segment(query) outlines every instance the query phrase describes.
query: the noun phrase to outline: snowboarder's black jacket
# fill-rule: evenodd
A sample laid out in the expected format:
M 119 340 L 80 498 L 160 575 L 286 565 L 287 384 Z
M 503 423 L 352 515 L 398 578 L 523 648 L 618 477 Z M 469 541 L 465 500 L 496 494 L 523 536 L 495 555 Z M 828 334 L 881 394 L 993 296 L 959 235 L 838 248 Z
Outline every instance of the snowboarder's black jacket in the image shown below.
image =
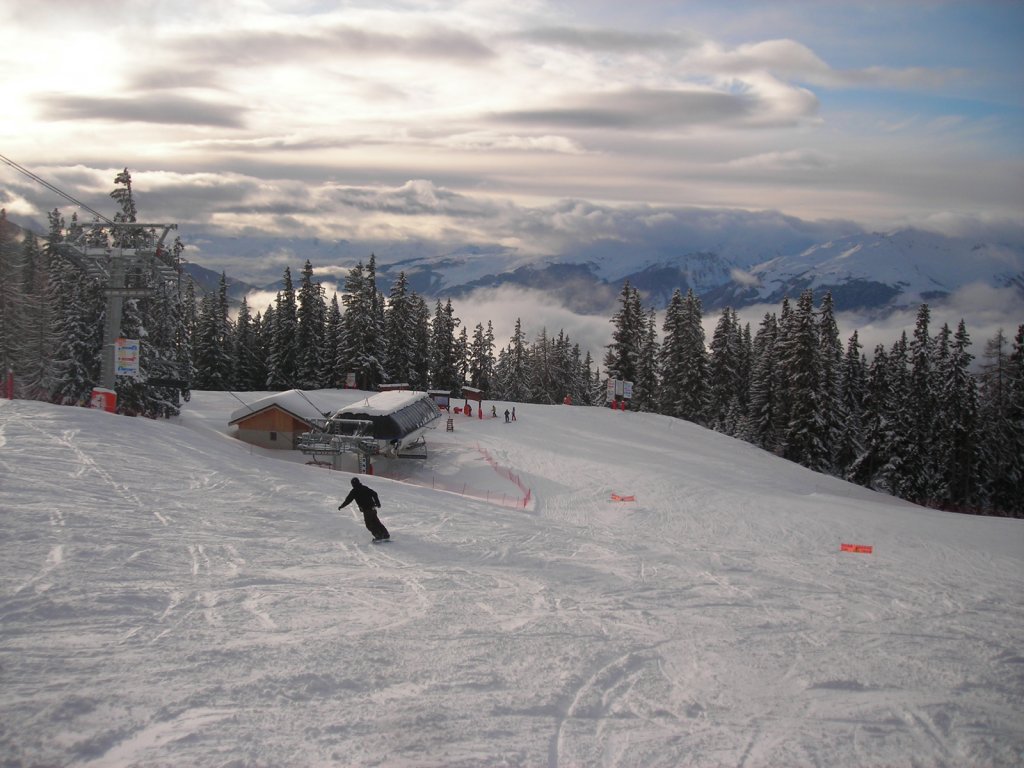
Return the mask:
M 380 507 L 380 501 L 376 492 L 370 488 L 362 484 L 356 477 L 351 480 L 353 486 L 351 491 L 339 507 L 339 509 L 348 505 L 354 500 L 360 509 L 371 509 Z

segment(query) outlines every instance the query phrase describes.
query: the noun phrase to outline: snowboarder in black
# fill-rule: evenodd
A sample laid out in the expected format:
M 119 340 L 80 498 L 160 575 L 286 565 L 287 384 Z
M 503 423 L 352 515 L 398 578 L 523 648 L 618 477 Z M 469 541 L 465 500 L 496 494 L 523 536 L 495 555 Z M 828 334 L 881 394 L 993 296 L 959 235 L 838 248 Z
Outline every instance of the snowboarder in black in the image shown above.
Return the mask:
M 390 538 L 389 532 L 378 518 L 377 510 L 380 506 L 380 501 L 376 491 L 362 484 L 359 479 L 354 477 L 351 481 L 352 489 L 338 509 L 342 509 L 354 500 L 364 516 L 364 523 L 373 536 L 374 541 L 386 540 Z

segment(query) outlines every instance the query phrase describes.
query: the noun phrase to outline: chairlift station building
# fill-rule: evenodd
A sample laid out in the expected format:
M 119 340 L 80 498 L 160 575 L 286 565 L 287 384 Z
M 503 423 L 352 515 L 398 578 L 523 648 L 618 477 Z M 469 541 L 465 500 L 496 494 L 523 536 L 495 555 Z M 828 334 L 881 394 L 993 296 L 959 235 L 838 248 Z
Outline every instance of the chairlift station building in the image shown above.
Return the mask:
M 329 457 L 334 468 L 341 469 L 343 454 L 355 454 L 360 471 L 366 471 L 370 457 L 377 455 L 397 457 L 414 446 L 425 444 L 424 434 L 443 413 L 428 393 L 416 391 L 388 391 L 364 398 L 331 414 L 321 413 L 299 389 L 267 396 L 237 410 L 230 415 L 229 425 L 238 427 L 238 439 L 261 447 L 303 451 L 306 455 Z

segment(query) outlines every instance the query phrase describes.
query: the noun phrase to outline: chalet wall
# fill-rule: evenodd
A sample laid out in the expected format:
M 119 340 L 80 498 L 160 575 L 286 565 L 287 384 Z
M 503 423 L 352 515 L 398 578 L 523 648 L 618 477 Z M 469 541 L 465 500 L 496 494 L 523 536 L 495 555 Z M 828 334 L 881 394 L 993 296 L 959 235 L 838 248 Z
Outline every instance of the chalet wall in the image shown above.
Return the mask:
M 283 450 L 292 450 L 296 448 L 299 436 L 311 428 L 307 423 L 277 408 L 272 407 L 237 421 L 238 430 L 237 438 L 250 444 L 265 448 Z

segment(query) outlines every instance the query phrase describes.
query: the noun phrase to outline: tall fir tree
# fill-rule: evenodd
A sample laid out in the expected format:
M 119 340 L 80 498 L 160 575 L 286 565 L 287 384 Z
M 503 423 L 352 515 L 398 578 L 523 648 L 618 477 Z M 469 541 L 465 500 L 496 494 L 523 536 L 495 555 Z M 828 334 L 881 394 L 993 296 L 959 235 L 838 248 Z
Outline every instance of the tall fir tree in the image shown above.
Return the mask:
M 51 309 L 51 326 L 55 340 L 53 352 L 53 374 L 49 398 L 56 403 L 70 405 L 87 402 L 92 388 L 98 383 L 100 374 L 101 326 L 104 314 L 103 296 L 97 281 L 83 280 L 79 269 L 62 255 L 61 246 L 65 238 L 64 225 L 58 211 L 54 210 L 50 215 L 50 229 L 46 247 L 50 274 L 49 287 L 49 301 Z M 68 236 L 73 237 L 79 233 L 77 219 L 73 214 Z
M 411 340 L 410 377 L 410 384 L 413 388 L 423 390 L 430 386 L 430 330 L 431 318 L 429 306 L 421 296 L 414 292 L 410 296 L 413 336 Z
M 201 300 L 195 337 L 193 341 L 194 363 L 196 374 L 196 387 L 203 390 L 224 391 L 229 390 L 234 384 L 235 359 L 228 338 L 231 332 L 227 316 L 226 291 L 220 291 L 216 293 L 207 293 Z M 226 277 L 223 272 L 219 283 L 223 289 L 226 285 Z
M 343 346 L 343 326 L 342 315 L 336 291 L 332 296 L 327 313 L 324 338 L 324 358 L 327 369 L 326 387 L 342 388 L 345 384 L 343 360 L 341 358 L 341 350 Z
M 463 383 L 460 376 L 459 352 L 456 338 L 456 334 L 461 322 L 455 315 L 451 300 L 449 298 L 443 306 L 439 300 L 436 301 L 430 336 L 430 380 L 433 388 L 458 393 Z
M 234 340 L 231 371 L 231 388 L 240 391 L 251 391 L 262 388 L 264 378 L 254 379 L 254 363 L 259 357 L 257 331 L 248 304 L 247 298 L 243 296 L 240 302 L 234 325 Z
M 843 350 L 835 317 L 834 301 L 831 292 L 827 292 L 820 303 L 818 317 L 818 334 L 819 348 L 818 353 L 820 401 L 822 405 L 823 436 L 827 457 L 824 467 L 831 474 L 843 475 L 842 462 L 839 453 L 844 440 L 848 435 L 851 415 L 847 409 L 849 405 L 843 396 L 842 387 L 843 361 Z
M 777 347 L 779 332 L 776 314 L 766 313 L 753 340 L 749 409 L 742 437 L 763 449 L 774 452 L 778 450 L 780 437 L 777 427 L 779 422 L 777 415 L 781 378 L 778 372 L 778 352 Z
M 909 431 L 907 437 L 910 447 L 903 470 L 906 498 L 921 504 L 930 504 L 940 493 L 940 474 L 938 470 L 938 460 L 935 454 L 936 445 L 937 383 L 933 370 L 935 359 L 934 343 L 930 333 L 930 309 L 927 304 L 921 304 L 918 309 L 914 331 L 909 347 L 909 370 L 907 411 Z
M 491 322 L 488 320 L 487 331 L 481 323 L 476 324 L 470 346 L 468 380 L 471 386 L 480 389 L 486 394 L 490 393 L 494 367 L 493 354 L 493 347 L 494 343 Z
M 1011 420 L 1015 410 L 1015 392 L 1018 386 L 1014 353 L 1001 327 L 986 343 L 980 375 L 980 425 L 982 436 L 980 451 L 984 463 L 986 508 L 992 513 L 1020 515 L 1022 506 L 1020 490 L 1021 458 L 1018 450 L 1020 424 Z
M 633 396 L 629 407 L 639 411 L 656 411 L 658 405 L 659 383 L 658 370 L 659 346 L 657 338 L 656 313 L 652 307 L 646 314 L 642 314 L 638 353 L 636 361 Z
M 619 308 L 610 321 L 614 324 L 611 341 L 607 346 L 607 352 L 605 358 L 605 367 L 609 377 L 626 381 L 635 382 L 637 377 L 637 362 L 646 329 L 646 318 L 642 310 L 639 292 L 626 280 L 619 297 Z
M 415 308 L 410 291 L 406 274 L 402 270 L 391 287 L 384 317 L 385 350 L 387 354 L 384 367 L 391 382 L 412 384 L 417 378 L 414 363 L 416 356 L 415 344 L 417 319 L 415 313 Z
M 273 325 L 270 329 L 267 387 L 272 390 L 285 390 L 294 388 L 297 380 L 297 345 L 298 317 L 296 296 L 289 267 L 285 266 L 282 288 L 277 294 L 274 306 Z
M 329 367 L 325 358 L 328 351 L 325 345 L 327 311 L 323 288 L 320 283 L 314 280 L 313 268 L 310 261 L 306 260 L 303 270 L 298 295 L 296 342 L 296 386 L 301 389 L 319 389 L 326 385 Z
M 844 418 L 839 427 L 833 454 L 836 472 L 839 476 L 848 478 L 850 470 L 857 458 L 863 451 L 863 416 L 866 379 L 866 367 L 858 334 L 855 330 L 848 340 L 842 363 L 840 379 L 840 408 Z
M 372 254 L 366 267 L 360 262 L 350 270 L 345 282 L 345 291 L 342 301 L 345 306 L 342 323 L 344 356 L 348 371 L 355 374 L 357 388 L 369 390 L 376 389 L 385 379 L 385 360 L 388 354 L 385 344 L 383 300 L 377 292 L 375 270 L 375 258 Z
M 951 340 L 948 326 L 944 326 L 939 335 L 936 346 L 939 352 L 935 374 L 938 385 L 935 401 L 937 410 L 935 422 L 936 427 L 932 452 L 936 459 L 938 487 L 931 498 L 944 508 L 975 512 L 981 508 L 980 489 L 980 471 L 977 383 L 971 372 L 972 355 L 969 351 L 971 341 L 962 318 Z
M 52 382 L 52 367 L 54 339 L 52 328 L 51 307 L 48 296 L 49 273 L 47 268 L 45 252 L 34 233 L 27 230 L 23 243 L 23 274 L 21 283 L 24 294 L 19 341 L 20 354 L 15 363 L 22 396 L 32 399 L 47 399 Z
M 18 345 L 22 330 L 21 326 L 25 313 L 25 296 L 22 285 L 24 270 L 23 260 L 24 252 L 20 242 L 18 228 L 8 220 L 6 210 L 0 208 L 0 376 L 6 376 L 8 371 L 14 372 L 16 376 L 20 372 L 15 371 L 21 354 Z
M 742 379 L 742 366 L 741 331 L 735 311 L 730 307 L 725 307 L 722 312 L 712 336 L 708 366 L 708 403 L 707 412 L 708 426 L 715 430 L 729 434 L 735 434 L 734 411 L 743 396 L 742 390 L 749 385 Z
M 658 407 L 661 413 L 671 416 L 678 416 L 678 403 L 682 395 L 680 382 L 685 360 L 682 327 L 682 294 L 677 286 L 671 297 L 665 311 L 662 327 L 663 340 L 659 352 L 658 361 L 661 384 L 659 392 Z
M 827 442 L 828 437 L 823 412 L 827 404 L 823 403 L 819 375 L 821 367 L 820 360 L 818 330 L 813 307 L 813 293 L 807 289 L 801 295 L 796 307 L 791 314 L 781 349 L 780 366 L 786 398 L 789 404 L 788 418 L 781 440 L 782 456 L 817 471 L 828 471 L 830 467 L 830 451 Z
M 522 326 L 521 318 L 516 318 L 512 335 L 507 346 L 500 355 L 497 367 L 501 388 L 502 399 L 518 402 L 526 402 L 529 398 L 529 387 L 527 366 L 528 346 Z

